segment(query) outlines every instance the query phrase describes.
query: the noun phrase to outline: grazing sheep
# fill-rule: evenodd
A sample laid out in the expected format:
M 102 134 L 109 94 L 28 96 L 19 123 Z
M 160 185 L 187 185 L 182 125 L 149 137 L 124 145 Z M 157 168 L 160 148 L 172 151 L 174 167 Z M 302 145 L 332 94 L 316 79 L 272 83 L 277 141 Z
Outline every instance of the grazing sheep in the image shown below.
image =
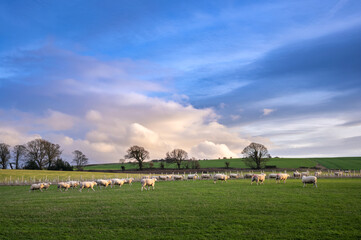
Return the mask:
M 309 176 L 309 171 L 305 172 L 301 172 L 301 177 L 305 176 Z
M 164 180 L 164 181 L 168 180 L 168 176 L 166 175 L 161 175 L 157 178 L 159 178 L 159 180 Z
M 231 178 L 235 178 L 236 179 L 240 178 L 240 174 L 238 173 L 234 174 L 236 173 L 232 173 L 228 176 Z
M 276 180 L 276 184 L 278 180 L 279 184 L 281 181 L 282 180 L 283 180 L 284 184 L 289 176 L 289 174 L 285 174 L 279 173 L 278 175 L 277 173 Z
M 296 178 L 300 178 L 301 176 L 301 172 L 300 174 L 297 170 L 293 173 L 293 177 Z
M 89 189 L 93 189 L 91 190 L 96 191 L 92 188 L 98 184 L 94 181 L 88 181 L 86 182 L 81 182 L 79 186 L 79 190 L 81 193 L 83 188 L 87 188 L 89 192 Z
M 107 188 L 109 184 L 109 181 L 107 180 L 100 179 L 96 181 L 97 185 L 99 185 L 99 188 L 101 188 L 101 186 L 104 186 L 102 187 Z M 111 184 L 111 181 L 110 182 Z
M 62 191 L 63 187 L 64 188 L 66 192 L 70 187 L 70 184 L 66 182 L 59 182 L 57 186 L 58 188 L 58 190 Z
M 251 177 L 255 174 L 251 173 L 248 173 L 244 175 L 244 178 L 253 178 Z
M 215 184 L 217 180 L 219 180 L 223 182 L 223 181 L 227 182 L 228 177 L 229 179 L 228 175 L 222 174 L 215 174 L 213 178 L 214 178 L 214 182 Z
M 69 187 L 73 189 L 79 186 L 79 181 L 68 181 L 70 182 L 66 182 L 71 186 Z
M 187 179 L 194 179 L 192 180 L 198 179 L 199 176 L 196 174 L 189 174 L 187 177 Z
M 315 174 L 316 178 L 317 177 L 322 175 L 322 171 L 316 171 Z
M 337 171 L 339 172 L 334 172 L 335 176 L 339 176 L 342 177 L 343 173 L 342 171 Z
M 126 180 L 124 179 L 120 179 L 114 178 L 116 179 L 111 179 L 111 189 L 113 185 L 119 185 L 121 187 L 124 185 Z
M 148 186 L 148 191 L 151 185 L 154 191 L 155 186 L 155 182 L 158 180 L 156 178 L 152 179 L 142 179 L 141 182 L 142 188 L 141 186 L 141 190 L 142 192 L 144 188 L 147 190 L 146 186 Z
M 133 178 L 126 178 L 128 179 L 123 179 L 125 180 L 124 183 L 125 184 L 133 185 L 132 184 Z
M 307 186 L 305 185 L 308 184 L 313 184 L 317 189 L 317 177 L 315 176 L 303 176 L 302 179 L 302 183 L 304 184 L 303 187 Z
M 276 178 L 277 176 L 277 174 L 273 173 L 271 174 L 269 174 L 269 178 Z
M 36 184 L 32 184 L 30 187 L 30 188 L 29 192 L 36 190 L 40 190 L 42 192 L 43 187 L 44 189 L 44 184 L 43 183 L 40 183 Z
M 201 177 L 201 179 L 210 179 L 211 178 L 211 174 L 202 174 Z
M 252 177 L 251 182 L 251 186 L 255 180 L 258 186 L 259 181 L 261 183 L 259 184 L 264 184 L 265 178 L 266 175 L 264 174 L 254 174 Z
M 181 175 L 174 175 L 173 178 L 175 180 L 182 180 L 185 178 Z
M 160 176 L 152 176 L 151 179 L 155 179 L 160 180 L 159 177 Z
M 51 183 L 42 183 L 43 185 L 43 189 L 48 190 L 49 186 L 50 188 Z

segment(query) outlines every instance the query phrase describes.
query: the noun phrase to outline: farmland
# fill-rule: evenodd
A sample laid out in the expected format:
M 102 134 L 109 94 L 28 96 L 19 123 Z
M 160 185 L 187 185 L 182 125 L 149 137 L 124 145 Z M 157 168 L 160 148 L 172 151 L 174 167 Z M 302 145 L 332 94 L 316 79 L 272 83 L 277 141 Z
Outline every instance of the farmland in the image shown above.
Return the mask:
M 140 191 L 140 183 L 120 188 L 104 189 L 81 193 L 75 190 L 62 193 L 57 191 L 53 185 L 48 191 L 28 193 L 28 186 L 0 186 L 0 239 L 62 239 L 66 238 L 85 239 L 162 239 L 166 238 L 177 239 L 297 239 L 360 239 L 361 205 L 361 179 L 319 179 L 318 188 L 309 187 L 303 188 L 300 180 L 290 180 L 285 184 L 277 184 L 268 178 L 263 186 L 249 185 L 250 181 L 244 179 L 215 184 L 207 180 L 202 181 L 158 182 L 154 191 Z
M 278 168 L 298 168 L 303 167 L 310 168 L 315 167 L 319 164 L 329 169 L 342 169 L 361 170 L 361 157 L 339 157 L 337 158 L 273 158 L 266 164 L 269 165 L 275 166 Z M 216 160 L 203 160 L 199 161 L 201 168 L 225 168 L 225 162 L 230 162 L 230 168 L 245 168 L 247 167 L 241 159 L 218 159 Z M 105 164 L 91 165 L 84 168 L 87 170 L 121 170 L 121 164 L 115 163 L 113 164 Z M 137 169 L 137 165 L 135 164 L 125 163 L 124 165 L 126 170 L 132 170 Z M 165 163 L 165 168 L 173 169 L 177 168 L 176 164 L 169 164 Z M 153 168 L 160 168 L 160 162 L 155 162 Z

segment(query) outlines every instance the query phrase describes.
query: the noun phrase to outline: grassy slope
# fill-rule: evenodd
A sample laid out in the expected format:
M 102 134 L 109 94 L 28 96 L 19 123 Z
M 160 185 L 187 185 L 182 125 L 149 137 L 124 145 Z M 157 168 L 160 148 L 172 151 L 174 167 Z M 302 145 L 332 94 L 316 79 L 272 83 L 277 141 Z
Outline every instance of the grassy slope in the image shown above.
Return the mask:
M 65 193 L 58 192 L 53 188 L 46 192 L 28 192 L 28 186 L 0 186 L 0 239 L 62 239 L 66 238 L 85 239 L 243 239 L 349 239 L 360 239 L 361 205 L 361 179 L 319 179 L 319 188 L 307 187 L 303 189 L 300 180 L 290 180 L 285 184 L 276 184 L 272 181 L 267 180 L 264 186 L 249 185 L 250 180 L 236 180 L 214 184 L 210 181 L 161 182 L 156 184 L 156 190 L 140 192 L 140 184 L 136 183 L 131 186 L 87 192 L 69 191 Z
M 315 167 L 318 163 L 330 169 L 344 169 L 361 170 L 361 157 L 340 157 L 338 158 L 274 158 L 269 161 L 266 165 L 274 165 L 280 168 L 290 168 L 311 167 Z M 228 159 L 226 160 L 222 159 L 220 160 L 201 160 L 200 164 L 202 168 L 214 168 L 225 167 L 225 163 L 226 161 L 230 162 L 230 167 L 235 168 L 246 168 L 246 166 L 242 160 L 243 159 Z M 100 165 L 87 166 L 85 170 L 120 170 L 120 164 L 98 164 Z M 137 165 L 131 164 L 125 164 L 126 169 L 128 170 L 137 168 Z M 166 164 L 166 168 L 176 168 L 176 164 Z M 154 168 L 160 168 L 160 163 L 154 163 Z

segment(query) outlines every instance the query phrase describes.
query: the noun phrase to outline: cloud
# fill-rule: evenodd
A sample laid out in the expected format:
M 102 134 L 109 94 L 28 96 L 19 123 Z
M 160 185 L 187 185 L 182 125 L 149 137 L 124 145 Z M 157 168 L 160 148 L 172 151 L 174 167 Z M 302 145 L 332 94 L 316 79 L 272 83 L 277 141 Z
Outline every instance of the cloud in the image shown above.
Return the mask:
M 229 149 L 227 145 L 223 144 L 216 144 L 213 142 L 208 141 L 204 141 L 193 147 L 192 148 L 190 152 L 192 156 L 193 156 L 199 159 L 214 159 L 226 157 L 228 158 L 231 157 L 236 157 L 237 155 Z
M 263 108 L 263 115 L 266 116 L 270 114 L 276 110 L 274 109 L 269 109 L 265 108 L 264 110 Z
M 56 111 L 49 109 L 46 114 L 47 116 L 44 118 L 38 120 L 38 123 L 48 126 L 50 129 L 56 131 L 67 130 L 71 129 L 74 125 L 77 117 L 73 117 L 69 115 Z

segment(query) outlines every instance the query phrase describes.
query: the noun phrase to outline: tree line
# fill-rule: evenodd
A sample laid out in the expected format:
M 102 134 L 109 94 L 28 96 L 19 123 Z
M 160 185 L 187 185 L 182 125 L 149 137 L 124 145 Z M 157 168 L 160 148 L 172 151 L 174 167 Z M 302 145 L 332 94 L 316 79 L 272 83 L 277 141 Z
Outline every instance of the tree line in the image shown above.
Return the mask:
M 43 170 L 41 169 L 56 170 L 73 170 L 73 166 L 70 165 L 70 163 L 62 159 L 61 155 L 63 151 L 59 144 L 55 144 L 51 142 L 44 139 L 39 138 L 28 142 L 28 143 L 21 145 L 15 145 L 12 149 L 9 144 L 4 143 L 0 143 L 0 164 L 2 169 L 6 169 L 9 165 L 11 169 L 36 169 Z M 88 159 L 80 150 L 75 150 L 73 153 L 73 162 L 78 170 L 81 170 L 88 163 Z

